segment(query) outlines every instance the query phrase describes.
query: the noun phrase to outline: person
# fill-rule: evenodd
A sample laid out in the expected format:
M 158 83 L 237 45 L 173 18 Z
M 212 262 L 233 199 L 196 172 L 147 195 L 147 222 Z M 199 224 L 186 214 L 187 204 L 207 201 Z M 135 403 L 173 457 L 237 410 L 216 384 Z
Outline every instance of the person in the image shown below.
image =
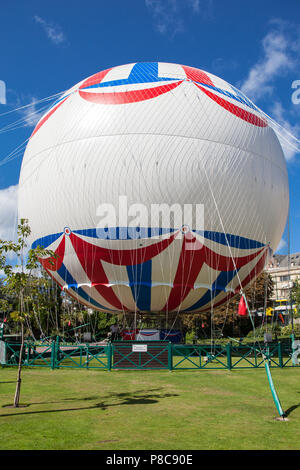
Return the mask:
M 111 325 L 110 330 L 111 328 L 111 341 L 117 340 L 118 339 L 119 329 L 118 325 L 117 323 L 113 323 L 115 324 Z

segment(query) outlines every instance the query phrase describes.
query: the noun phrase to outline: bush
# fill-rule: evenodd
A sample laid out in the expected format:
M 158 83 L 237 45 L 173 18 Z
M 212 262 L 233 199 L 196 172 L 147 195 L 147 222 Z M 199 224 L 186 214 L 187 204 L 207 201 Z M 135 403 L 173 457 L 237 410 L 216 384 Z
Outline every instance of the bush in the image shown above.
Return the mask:
M 267 332 L 272 334 L 273 335 L 281 336 L 282 334 L 282 328 L 276 323 L 275 323 L 271 325 L 270 324 L 261 326 L 262 327 L 257 327 L 254 331 L 253 329 L 248 333 L 247 338 L 262 337 Z
M 281 334 L 284 336 L 289 336 L 293 333 L 292 329 L 292 325 L 290 324 L 282 328 L 281 329 Z M 297 325 L 294 325 L 294 332 L 296 336 L 300 335 L 300 326 L 299 324 L 295 324 Z
M 253 330 L 248 333 L 247 338 L 262 337 L 263 337 L 264 333 L 269 332 L 267 333 L 272 333 L 274 339 L 275 334 L 278 338 L 283 337 L 290 337 L 292 333 L 292 326 L 291 324 L 283 327 L 277 324 L 272 324 L 274 325 L 265 325 L 261 327 L 255 329 L 255 334 Z M 296 336 L 300 336 L 300 325 L 296 324 L 295 326 L 294 324 L 294 332 Z
M 187 332 L 186 334 L 185 341 L 186 344 L 192 344 L 196 334 L 196 332 L 192 330 L 191 332 Z

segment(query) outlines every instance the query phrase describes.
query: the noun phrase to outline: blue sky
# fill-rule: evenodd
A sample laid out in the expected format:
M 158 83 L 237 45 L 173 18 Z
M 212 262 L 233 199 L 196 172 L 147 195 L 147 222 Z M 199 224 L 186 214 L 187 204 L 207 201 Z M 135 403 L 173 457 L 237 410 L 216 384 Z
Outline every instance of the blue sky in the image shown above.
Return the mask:
M 296 0 L 232 1 L 212 0 L 91 0 L 85 4 L 76 0 L 50 1 L 16 0 L 12 2 L 2 2 L 0 6 L 0 42 L 1 46 L 0 79 L 6 84 L 6 104 L 0 104 L 0 163 L 30 136 L 38 115 L 31 114 L 41 109 L 33 102 L 67 89 L 87 76 L 112 66 L 139 61 L 158 61 L 173 62 L 198 67 L 220 76 L 246 93 L 263 110 L 296 136 L 300 137 L 300 105 L 292 101 L 292 83 L 300 78 L 300 2 Z M 23 147 L 14 159 L 0 166 L 0 236 L 10 236 L 13 229 L 17 190 Z M 298 183 L 300 175 L 300 156 L 294 148 L 285 148 L 290 184 L 290 232 L 291 252 L 300 251 L 300 187 Z M 286 230 L 278 251 L 286 254 L 288 237 Z M 23 120 L 9 132 L 3 128 L 18 120 Z M 10 114 L 2 114 L 28 104 L 32 105 Z

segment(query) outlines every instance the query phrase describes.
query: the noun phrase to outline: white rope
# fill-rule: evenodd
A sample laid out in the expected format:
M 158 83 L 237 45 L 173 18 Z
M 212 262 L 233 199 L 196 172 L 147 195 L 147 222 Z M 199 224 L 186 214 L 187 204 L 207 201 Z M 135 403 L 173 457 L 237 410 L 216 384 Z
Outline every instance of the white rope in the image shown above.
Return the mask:
M 42 100 L 37 100 L 29 104 L 25 105 L 15 108 L 14 109 L 0 114 L 0 117 L 22 110 L 34 105 L 41 103 L 45 101 L 49 101 L 65 93 L 65 91 L 64 91 L 57 93 L 41 99 Z
M 231 85 L 233 89 L 235 89 L 238 93 L 243 95 L 246 100 L 259 112 L 269 121 L 269 123 L 278 136 L 285 141 L 289 148 L 297 152 L 300 152 L 300 139 L 295 136 L 282 125 L 280 124 L 274 119 L 264 111 L 256 105 L 247 97 L 240 91 Z

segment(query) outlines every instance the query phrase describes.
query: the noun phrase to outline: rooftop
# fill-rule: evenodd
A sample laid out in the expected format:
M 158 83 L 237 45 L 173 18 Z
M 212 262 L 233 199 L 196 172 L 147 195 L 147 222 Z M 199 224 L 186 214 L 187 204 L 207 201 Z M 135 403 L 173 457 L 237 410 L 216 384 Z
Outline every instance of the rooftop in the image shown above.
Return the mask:
M 295 267 L 299 266 L 300 268 L 300 252 L 299 252 L 288 255 L 285 255 L 275 254 L 270 260 L 268 264 L 268 268 L 281 268 L 288 267 L 289 263 L 289 257 L 290 259 L 290 267 Z

